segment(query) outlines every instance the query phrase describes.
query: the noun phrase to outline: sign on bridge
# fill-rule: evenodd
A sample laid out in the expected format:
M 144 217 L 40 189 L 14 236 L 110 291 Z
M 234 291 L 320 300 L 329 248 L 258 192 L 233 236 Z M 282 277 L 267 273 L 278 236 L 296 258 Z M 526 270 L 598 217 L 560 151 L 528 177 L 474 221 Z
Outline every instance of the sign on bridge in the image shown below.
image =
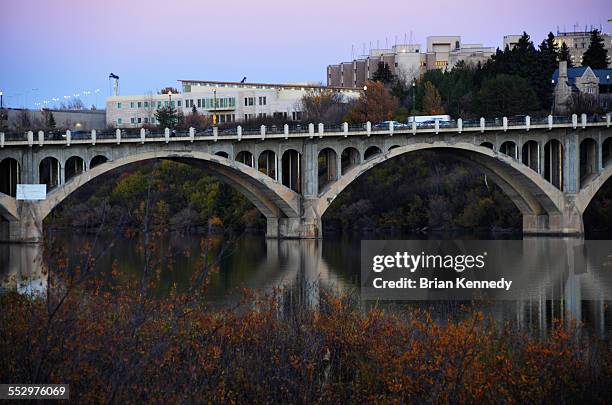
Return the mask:
M 17 184 L 16 193 L 16 200 L 45 200 L 46 198 L 47 184 Z

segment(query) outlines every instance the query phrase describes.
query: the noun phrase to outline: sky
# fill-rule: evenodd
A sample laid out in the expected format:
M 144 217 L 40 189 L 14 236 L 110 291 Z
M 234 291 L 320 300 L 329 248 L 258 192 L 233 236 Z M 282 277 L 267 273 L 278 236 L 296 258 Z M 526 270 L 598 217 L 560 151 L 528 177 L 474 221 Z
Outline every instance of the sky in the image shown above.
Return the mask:
M 168 86 L 179 87 L 178 79 L 239 81 L 246 75 L 247 81 L 268 83 L 325 82 L 326 65 L 350 60 L 365 48 L 401 43 L 406 38 L 425 47 L 428 35 L 461 35 L 463 43 L 481 43 L 486 46 L 501 46 L 503 35 L 527 32 L 537 45 L 551 31 L 573 30 L 576 23 L 582 31 L 586 25 L 602 25 L 604 32 L 612 32 L 612 3 L 608 0 L 583 0 L 579 2 L 528 0 L 518 0 L 499 2 L 480 0 L 403 1 L 397 0 L 242 0 L 164 0 L 0 0 L 0 89 L 4 94 L 4 107 L 34 107 L 34 103 L 77 94 L 86 103 L 103 107 L 105 97 L 110 96 L 109 72 L 120 75 L 120 95 L 141 94 Z

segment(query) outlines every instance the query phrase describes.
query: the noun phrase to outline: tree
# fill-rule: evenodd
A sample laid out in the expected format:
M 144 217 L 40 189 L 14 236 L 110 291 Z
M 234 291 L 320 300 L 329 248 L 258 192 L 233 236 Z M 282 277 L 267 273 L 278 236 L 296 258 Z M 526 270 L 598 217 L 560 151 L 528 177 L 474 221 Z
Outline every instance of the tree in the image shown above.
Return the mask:
M 302 110 L 305 120 L 315 123 L 334 124 L 340 123 L 347 110 L 347 106 L 341 93 L 335 91 L 334 90 L 310 90 L 302 97 L 301 102 Z
M 374 122 L 378 122 L 391 119 L 394 115 L 399 105 L 397 98 L 390 94 L 382 82 L 372 81 L 368 81 L 364 84 L 366 89 L 355 102 L 346 117 L 346 120 L 355 123 L 362 123 L 367 121 Z
M 32 121 L 28 110 L 26 109 L 21 109 L 18 114 L 17 117 L 15 125 L 18 130 L 27 130 L 31 129 L 32 123 Z
M 377 69 L 373 75 L 373 80 L 387 84 L 392 83 L 395 79 L 395 78 L 390 69 L 387 63 L 381 61 L 378 64 Z
M 593 69 L 603 69 L 607 68 L 607 50 L 604 45 L 604 40 L 600 34 L 599 30 L 596 29 L 591 32 L 590 44 L 587 50 L 583 55 L 582 64 L 584 66 L 589 66 Z
M 431 82 L 427 81 L 424 86 L 424 92 L 422 104 L 422 109 L 425 114 L 431 115 L 444 114 L 444 110 L 441 103 L 441 98 L 439 93 L 435 86 Z
M 56 126 L 55 118 L 54 117 L 53 112 L 48 109 L 42 109 L 42 114 L 44 122 L 44 126 L 47 128 L 55 128 Z
M 485 79 L 480 90 L 477 94 L 475 102 L 475 109 L 481 116 L 488 117 L 497 117 L 528 114 L 539 109 L 538 99 L 535 92 L 530 85 L 527 79 L 514 75 L 501 74 L 493 78 Z
M 170 92 L 173 94 L 179 94 L 179 92 L 176 88 L 172 87 L 168 86 L 170 87 L 166 87 L 160 90 L 159 94 L 167 94 Z
M 569 48 L 565 42 L 563 42 L 559 50 L 558 57 L 559 62 L 563 61 L 567 62 L 567 67 L 572 67 L 572 62 L 570 53 Z
M 156 119 L 160 128 L 173 128 L 177 125 L 179 120 L 179 116 L 177 110 L 171 106 L 163 107 L 157 110 L 155 114 Z

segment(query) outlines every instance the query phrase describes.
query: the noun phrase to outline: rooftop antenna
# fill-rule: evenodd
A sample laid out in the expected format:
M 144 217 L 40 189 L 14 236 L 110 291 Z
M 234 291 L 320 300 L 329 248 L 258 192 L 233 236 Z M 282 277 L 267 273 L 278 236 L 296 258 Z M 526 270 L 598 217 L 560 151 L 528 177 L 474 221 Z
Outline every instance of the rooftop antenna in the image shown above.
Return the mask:
M 394 45 L 397 46 L 397 35 L 396 34 L 394 39 L 395 41 Z
M 363 48 L 362 48 L 363 50 L 362 55 L 365 55 L 366 53 L 365 48 L 366 50 L 366 46 L 364 41 L 363 44 Z
M 241 79 L 240 83 L 245 83 L 247 79 L 247 78 L 245 75 L 242 80 Z
M 385 37 L 385 49 L 388 49 L 388 37 Z
M 118 76 L 111 72 L 109 75 L 109 81 L 113 82 L 112 83 L 113 90 L 113 94 L 114 96 L 118 96 L 119 94 L 119 76 Z
M 354 46 L 352 43 L 351 48 L 351 61 L 354 60 Z
M 413 32 L 414 31 L 410 30 L 410 45 L 412 45 L 413 41 Z
M 404 44 L 407 44 L 407 35 L 408 34 L 404 33 Z

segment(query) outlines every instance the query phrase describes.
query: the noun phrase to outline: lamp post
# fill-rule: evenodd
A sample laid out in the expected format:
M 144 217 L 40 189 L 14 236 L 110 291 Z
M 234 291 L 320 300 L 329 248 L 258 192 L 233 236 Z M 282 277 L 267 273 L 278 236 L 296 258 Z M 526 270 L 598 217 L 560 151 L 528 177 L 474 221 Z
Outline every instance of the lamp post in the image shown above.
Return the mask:
M 415 120 L 416 110 L 416 77 L 412 82 L 412 91 L 413 99 L 412 110 L 413 120 Z
M 217 90 L 215 89 L 213 89 L 213 125 L 214 127 L 217 123 L 217 119 L 216 115 L 217 109 L 217 97 L 216 99 Z
M 0 109 L 3 109 L 3 91 L 0 91 Z
M 364 85 L 363 88 L 364 92 L 365 108 L 365 112 L 364 110 L 366 122 L 368 121 L 368 109 L 367 92 L 367 85 Z
M 554 115 L 555 105 L 555 95 L 556 91 L 555 84 L 555 80 L 553 79 L 552 78 L 551 83 L 553 87 L 553 91 L 551 109 L 551 116 Z
M 173 113 L 172 102 L 171 98 L 172 94 L 171 90 L 168 91 L 169 101 L 168 110 L 170 117 L 170 124 L 173 128 L 174 126 L 174 120 Z
M 608 109 L 609 104 L 610 92 L 610 74 L 607 74 L 606 77 L 606 109 Z M 606 112 L 607 113 L 609 111 L 606 111 Z

